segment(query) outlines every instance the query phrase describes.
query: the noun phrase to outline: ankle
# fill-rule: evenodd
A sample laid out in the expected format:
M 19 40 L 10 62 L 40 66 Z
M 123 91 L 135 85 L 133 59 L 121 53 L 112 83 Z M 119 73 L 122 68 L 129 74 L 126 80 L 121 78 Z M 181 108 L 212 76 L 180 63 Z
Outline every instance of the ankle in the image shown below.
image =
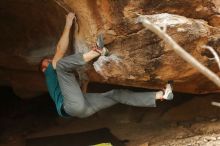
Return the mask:
M 66 24 L 64 28 L 66 31 L 70 31 L 70 30 L 72 26 L 73 25 L 70 25 Z
M 89 54 L 95 58 L 101 55 L 99 52 L 92 50 L 89 52 L 91 53 Z
M 100 54 L 92 50 L 87 53 L 83 54 L 84 61 L 87 62 L 88 62 L 99 56 L 100 56 Z
M 155 99 L 156 97 L 157 101 L 158 99 L 162 99 L 163 95 L 163 91 L 159 91 L 157 92 L 156 93 Z

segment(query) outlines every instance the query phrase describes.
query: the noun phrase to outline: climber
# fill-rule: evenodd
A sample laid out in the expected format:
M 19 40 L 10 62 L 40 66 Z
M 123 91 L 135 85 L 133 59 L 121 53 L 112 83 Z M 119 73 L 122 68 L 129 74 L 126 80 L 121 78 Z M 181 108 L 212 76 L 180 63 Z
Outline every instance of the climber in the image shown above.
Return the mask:
M 81 67 L 90 61 L 102 55 L 106 55 L 108 52 L 108 50 L 100 44 L 104 44 L 100 38 L 97 40 L 99 41 L 96 46 L 92 48 L 90 52 L 84 53 L 78 53 L 65 57 L 64 56 L 67 50 L 69 42 L 69 35 L 72 24 L 75 17 L 75 13 L 69 13 L 66 17 L 66 22 L 64 30 L 62 35 L 57 45 L 56 52 L 52 59 L 48 58 L 42 59 L 40 66 L 40 70 L 44 73 L 49 93 L 56 106 L 57 111 L 60 116 L 65 117 L 70 117 L 70 116 L 83 118 L 91 115 L 102 109 L 109 107 L 116 104 L 116 103 L 120 103 L 134 106 L 145 107 L 156 107 L 156 100 L 158 99 L 173 100 L 173 95 L 170 83 L 168 83 L 165 89 L 157 92 L 135 92 L 127 90 L 117 89 L 112 90 L 104 93 L 82 93 L 78 83 L 72 71 L 77 69 Z

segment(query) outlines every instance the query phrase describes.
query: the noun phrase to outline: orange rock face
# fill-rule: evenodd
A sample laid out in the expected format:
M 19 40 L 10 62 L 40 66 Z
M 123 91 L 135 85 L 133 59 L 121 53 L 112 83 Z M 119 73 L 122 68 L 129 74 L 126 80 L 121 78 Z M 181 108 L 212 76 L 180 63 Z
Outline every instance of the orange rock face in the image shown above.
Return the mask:
M 76 48 L 75 52 L 85 52 L 89 50 L 89 46 L 95 43 L 97 34 L 101 32 L 105 34 L 105 44 L 112 54 L 107 58 L 101 58 L 94 63 L 95 71 L 92 63 L 87 67 L 86 71 L 91 82 L 96 82 L 114 84 L 155 89 L 159 89 L 165 84 L 167 80 L 174 80 L 174 90 L 177 91 L 191 93 L 207 93 L 220 91 L 217 87 L 173 52 L 162 40 L 139 24 L 135 24 L 133 20 L 137 17 L 136 13 L 147 15 L 152 22 L 162 27 L 166 25 L 168 34 L 182 46 L 182 47 L 205 65 L 217 73 L 219 71 L 215 62 L 213 61 L 212 56 L 207 50 L 203 50 L 201 46 L 206 45 L 212 46 L 216 51 L 220 52 L 219 2 L 210 0 L 175 0 L 171 1 L 163 0 L 141 0 L 137 1 L 129 0 L 121 0 L 117 1 L 107 0 L 77 0 L 64 0 L 63 2 L 76 13 L 79 27 L 79 31 L 71 34 L 75 37 L 75 41 L 72 45 Z M 43 78 L 37 70 L 37 66 L 40 60 L 45 56 L 53 54 L 56 43 L 61 35 L 64 24 L 65 16 L 65 10 L 52 0 L 45 1 L 23 0 L 9 0 L 0 3 L 0 13 L 2 20 L 0 27 L 1 36 L 0 69 L 0 84 L 12 86 L 15 92 L 22 97 L 31 97 L 46 91 L 46 89 Z

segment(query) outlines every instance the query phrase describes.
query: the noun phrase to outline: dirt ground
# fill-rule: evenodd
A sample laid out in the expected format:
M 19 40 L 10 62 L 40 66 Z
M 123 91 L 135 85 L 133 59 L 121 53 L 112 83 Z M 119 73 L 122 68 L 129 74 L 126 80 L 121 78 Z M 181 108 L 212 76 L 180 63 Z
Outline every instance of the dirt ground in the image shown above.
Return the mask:
M 122 140 L 128 140 L 127 146 L 145 146 L 149 145 L 156 146 L 160 145 L 165 146 L 171 145 L 175 146 L 184 145 L 206 145 L 215 146 L 220 145 L 220 108 L 211 105 L 212 101 L 220 102 L 220 94 L 199 95 L 195 95 L 175 93 L 175 99 L 172 101 L 158 101 L 158 105 L 157 108 L 139 108 L 122 105 L 118 105 L 102 111 L 88 118 L 82 119 L 75 118 L 65 119 L 59 117 L 56 113 L 54 105 L 48 95 L 29 100 L 22 100 L 15 96 L 13 94 L 10 88 L 1 88 L 0 117 L 0 146 L 24 146 L 26 138 L 40 137 L 52 135 L 57 135 L 69 133 L 73 133 L 91 130 L 106 127 L 110 129 L 115 136 Z

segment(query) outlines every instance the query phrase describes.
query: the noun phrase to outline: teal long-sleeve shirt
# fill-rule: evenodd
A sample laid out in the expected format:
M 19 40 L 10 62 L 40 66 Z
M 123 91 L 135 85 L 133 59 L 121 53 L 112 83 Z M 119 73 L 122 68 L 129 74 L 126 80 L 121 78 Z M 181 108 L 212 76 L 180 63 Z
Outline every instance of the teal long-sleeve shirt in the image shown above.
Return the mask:
M 56 71 L 53 67 L 52 64 L 49 64 L 47 68 L 44 73 L 45 75 L 47 87 L 50 95 L 52 99 L 56 106 L 56 109 L 58 113 L 61 117 L 68 117 L 68 115 L 66 115 L 66 114 L 62 112 L 63 101 L 63 97 L 59 84 Z

